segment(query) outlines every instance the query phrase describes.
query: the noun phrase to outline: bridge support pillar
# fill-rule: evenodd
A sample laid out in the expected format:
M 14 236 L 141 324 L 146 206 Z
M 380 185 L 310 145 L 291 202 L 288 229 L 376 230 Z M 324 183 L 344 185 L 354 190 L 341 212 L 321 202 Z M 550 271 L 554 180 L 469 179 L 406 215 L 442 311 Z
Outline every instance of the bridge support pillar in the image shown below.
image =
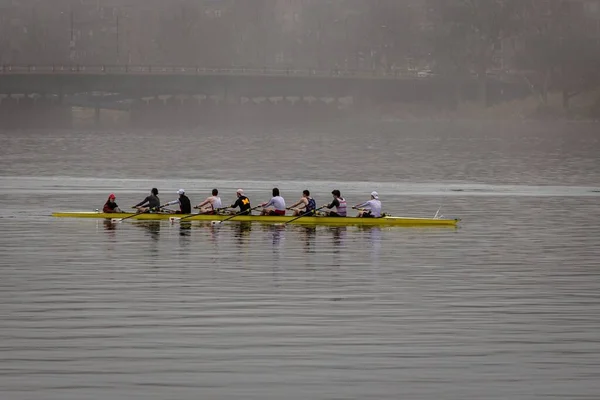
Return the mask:
M 94 125 L 97 127 L 99 127 L 101 123 L 101 110 L 99 106 L 96 106 L 94 109 Z

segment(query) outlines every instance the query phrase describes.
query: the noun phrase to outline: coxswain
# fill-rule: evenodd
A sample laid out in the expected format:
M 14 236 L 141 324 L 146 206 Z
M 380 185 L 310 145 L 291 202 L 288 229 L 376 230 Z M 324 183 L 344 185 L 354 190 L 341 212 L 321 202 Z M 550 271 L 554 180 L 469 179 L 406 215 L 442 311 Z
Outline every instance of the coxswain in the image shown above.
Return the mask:
M 382 206 L 377 192 L 374 190 L 371 194 L 371 200 L 357 205 L 351 208 L 360 210 L 358 216 L 358 217 L 369 218 L 376 218 L 381 217 Z
M 103 213 L 120 213 L 122 212 L 120 208 L 118 206 L 115 201 L 116 197 L 115 194 L 111 193 L 103 207 Z
M 176 192 L 179 196 L 179 198 L 173 201 L 166 203 L 161 207 L 165 207 L 173 205 L 179 205 L 180 210 L 175 213 L 182 214 L 191 214 L 191 204 L 190 199 L 185 195 L 185 191 L 184 189 L 180 189 Z
M 329 204 L 324 207 L 328 209 L 331 209 L 335 207 L 336 211 L 326 211 L 326 214 L 331 217 L 347 217 L 347 204 L 345 199 L 341 197 L 341 194 L 339 190 L 336 189 L 332 191 L 333 201 Z
M 131 208 L 137 208 L 138 212 L 156 211 L 160 210 L 160 201 L 158 197 L 158 193 L 159 193 L 157 188 L 152 188 L 151 194 L 142 201 Z
M 284 198 L 280 196 L 280 192 L 278 188 L 273 188 L 272 192 L 272 196 L 273 196 L 269 202 L 263 203 L 261 205 L 263 208 L 261 215 L 280 216 L 285 216 L 286 211 L 286 207 Z
M 217 214 L 218 210 L 222 209 L 222 203 L 221 199 L 218 195 L 218 189 L 212 189 L 212 195 L 207 198 L 207 199 L 193 208 L 200 209 L 200 214 L 208 214 L 212 215 Z
M 251 207 L 250 200 L 244 194 L 243 188 L 236 191 L 237 201 L 228 207 L 234 209 L 239 207 L 240 211 L 237 214 L 241 215 L 251 215 Z M 232 214 L 236 214 L 236 212 L 235 210 Z
M 310 195 L 310 190 L 303 190 L 302 198 L 288 209 L 293 210 L 293 216 L 310 216 L 314 215 L 316 207 L 316 203 L 314 199 Z

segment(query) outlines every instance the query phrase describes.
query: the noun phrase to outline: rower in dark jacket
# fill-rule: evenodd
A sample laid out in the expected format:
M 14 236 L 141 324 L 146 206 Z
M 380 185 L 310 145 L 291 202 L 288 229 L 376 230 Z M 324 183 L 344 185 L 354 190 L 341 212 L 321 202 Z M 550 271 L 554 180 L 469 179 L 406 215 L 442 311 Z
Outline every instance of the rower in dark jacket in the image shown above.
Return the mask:
M 131 208 L 137 208 L 138 212 L 158 211 L 161 207 L 160 206 L 160 201 L 158 197 L 158 188 L 153 188 L 150 195 L 148 196 L 141 202 Z
M 238 206 L 240 210 L 239 213 L 241 215 L 250 215 L 251 213 L 251 207 L 250 200 L 244 194 L 244 193 L 243 189 L 238 189 L 236 193 L 237 197 L 237 199 L 235 203 L 228 207 L 231 208 L 238 208 Z M 237 212 L 233 211 L 232 213 L 234 214 Z
M 191 204 L 190 200 L 185 194 L 185 190 L 180 188 L 177 192 L 178 195 L 179 193 L 179 198 L 176 200 L 167 203 L 162 206 L 162 208 L 172 205 L 179 204 L 180 208 L 180 210 L 176 213 L 183 214 L 191 214 Z
M 108 198 L 108 199 L 103 207 L 103 213 L 118 213 L 122 212 L 115 201 L 116 197 L 113 193 L 111 193 Z

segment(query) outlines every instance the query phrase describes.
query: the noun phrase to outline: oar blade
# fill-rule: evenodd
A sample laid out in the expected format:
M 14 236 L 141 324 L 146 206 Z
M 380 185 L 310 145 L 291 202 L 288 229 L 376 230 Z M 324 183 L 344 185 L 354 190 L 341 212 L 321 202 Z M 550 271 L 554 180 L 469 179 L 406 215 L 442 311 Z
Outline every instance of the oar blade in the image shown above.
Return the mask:
M 123 220 L 123 218 L 112 218 L 111 221 L 111 223 L 121 223 Z

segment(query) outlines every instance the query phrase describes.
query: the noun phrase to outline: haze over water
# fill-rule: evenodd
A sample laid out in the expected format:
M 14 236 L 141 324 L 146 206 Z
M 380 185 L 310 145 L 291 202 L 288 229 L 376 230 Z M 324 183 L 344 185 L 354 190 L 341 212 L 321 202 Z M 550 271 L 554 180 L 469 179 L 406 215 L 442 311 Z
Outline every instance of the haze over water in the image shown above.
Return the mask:
M 0 399 L 233 399 L 597 399 L 600 388 L 600 249 L 600 173 L 598 124 L 481 123 L 412 123 L 389 122 L 304 129 L 161 131 L 0 131 Z M 330 190 L 339 188 L 352 205 L 366 199 L 377 189 L 388 213 L 405 216 L 433 216 L 441 204 L 443 215 L 463 218 L 459 229 L 266 226 L 229 223 L 217 228 L 210 225 L 128 221 L 115 225 L 96 220 L 51 218 L 51 211 L 100 209 L 110 192 L 116 192 L 118 205 L 127 208 L 141 200 L 154 185 L 159 188 L 162 202 L 177 198 L 175 191 L 183 186 L 197 204 L 217 186 L 225 203 L 233 202 L 236 188 L 243 187 L 254 204 L 267 200 L 272 186 L 279 186 L 289 205 L 299 199 L 302 189 L 311 189 L 319 205 L 331 199 Z

